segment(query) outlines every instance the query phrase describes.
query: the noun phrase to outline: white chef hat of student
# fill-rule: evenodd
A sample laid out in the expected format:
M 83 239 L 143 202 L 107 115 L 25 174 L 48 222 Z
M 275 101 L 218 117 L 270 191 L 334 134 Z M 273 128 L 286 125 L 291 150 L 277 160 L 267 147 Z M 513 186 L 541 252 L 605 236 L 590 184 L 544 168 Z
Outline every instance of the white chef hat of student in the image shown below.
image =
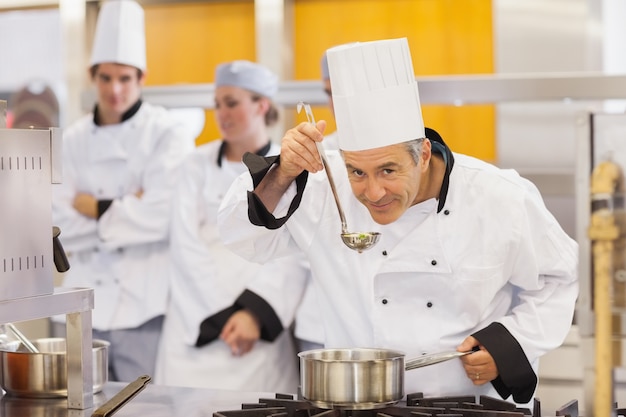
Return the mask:
M 237 60 L 231 62 L 218 65 L 216 69 L 216 74 L 215 83 L 216 87 L 225 86 L 235 86 L 272 99 L 278 91 L 278 76 L 268 68 L 260 64 L 245 60 Z
M 418 90 L 407 39 L 402 38 L 365 42 L 360 42 L 336 46 L 327 50 L 326 54 L 328 60 L 339 146 L 341 150 L 354 151 L 377 148 L 425 137 L 425 132 Z
M 144 11 L 138 3 L 132 0 L 110 0 L 104 2 L 98 15 L 94 40 L 90 62 L 90 66 L 102 63 L 117 63 L 131 66 L 146 71 L 146 46 L 144 22 Z

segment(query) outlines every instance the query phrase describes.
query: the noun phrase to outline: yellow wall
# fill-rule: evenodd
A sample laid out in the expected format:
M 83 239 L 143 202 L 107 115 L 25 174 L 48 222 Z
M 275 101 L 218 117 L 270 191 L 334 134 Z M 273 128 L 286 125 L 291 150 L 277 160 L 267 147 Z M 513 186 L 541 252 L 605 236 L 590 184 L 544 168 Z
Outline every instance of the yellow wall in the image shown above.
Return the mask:
M 491 0 L 298 0 L 295 14 L 295 79 L 315 79 L 321 76 L 319 63 L 324 50 L 333 45 L 349 42 L 403 37 L 407 37 L 411 49 L 416 75 L 443 75 L 493 72 Z M 495 160 L 495 112 L 493 106 L 468 106 L 460 107 L 423 105 L 423 115 L 426 126 L 438 130 L 453 150 L 489 160 Z M 315 109 L 317 118 L 332 118 L 331 113 L 322 109 Z
M 180 83 L 213 83 L 215 68 L 219 63 L 240 59 L 255 60 L 255 38 L 254 5 L 253 1 L 226 1 L 222 2 L 159 5 L 145 6 L 148 75 L 146 85 L 168 85 Z M 205 128 L 196 142 L 203 143 L 219 137 L 219 131 L 215 122 L 213 111 L 207 111 Z
M 294 80 L 320 79 L 320 59 L 325 49 L 340 43 L 400 37 L 407 37 L 412 51 L 414 68 L 417 75 L 435 75 L 493 73 L 493 61 L 491 0 L 295 0 L 294 15 Z M 235 59 L 255 59 L 254 4 L 252 0 L 146 6 L 146 28 L 148 48 L 148 85 L 214 82 L 214 67 L 219 63 Z M 489 160 L 495 160 L 495 111 L 493 106 L 465 106 L 461 107 L 424 105 L 423 112 L 426 125 L 439 131 L 453 150 Z M 211 140 L 219 136 L 212 112 L 207 112 L 207 125 L 198 142 Z M 332 121 L 331 113 L 324 107 L 315 108 L 316 118 Z

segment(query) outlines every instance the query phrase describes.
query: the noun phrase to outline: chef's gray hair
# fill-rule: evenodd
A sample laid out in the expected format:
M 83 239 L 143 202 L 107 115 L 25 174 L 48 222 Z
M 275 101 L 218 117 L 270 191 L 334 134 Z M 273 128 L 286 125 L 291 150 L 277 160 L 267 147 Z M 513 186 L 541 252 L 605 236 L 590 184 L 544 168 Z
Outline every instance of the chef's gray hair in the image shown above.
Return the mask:
M 405 142 L 406 148 L 408 152 L 411 156 L 416 165 L 418 165 L 420 160 L 422 149 L 423 142 L 423 138 L 415 139 Z

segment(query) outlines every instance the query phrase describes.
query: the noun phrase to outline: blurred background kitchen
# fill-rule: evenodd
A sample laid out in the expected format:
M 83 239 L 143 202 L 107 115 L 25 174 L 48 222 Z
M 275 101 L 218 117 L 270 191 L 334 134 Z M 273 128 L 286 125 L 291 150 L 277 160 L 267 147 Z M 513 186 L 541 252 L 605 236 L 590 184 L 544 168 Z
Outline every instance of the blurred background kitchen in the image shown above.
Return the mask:
M 276 101 L 281 107 L 281 122 L 275 129 L 279 132 L 299 120 L 294 105 L 302 99 L 313 103 L 317 119 L 327 119 L 335 129 L 321 82 L 320 59 L 325 49 L 341 43 L 400 37 L 408 38 L 421 91 L 425 124 L 439 131 L 453 150 L 481 158 L 503 167 L 514 168 L 537 184 L 546 202 L 566 231 L 580 242 L 585 240 L 586 223 L 577 209 L 577 161 L 580 157 L 578 141 L 589 132 L 585 131 L 589 112 L 624 112 L 626 105 L 626 31 L 626 2 L 620 0 L 182 0 L 139 0 L 145 9 L 148 69 L 144 100 L 175 109 L 197 129 L 197 145 L 220 136 L 212 113 L 214 67 L 221 62 L 242 59 L 260 62 L 278 73 L 282 81 Z M 87 64 L 100 2 L 87 0 L 0 0 L 0 100 L 8 101 L 8 126 L 64 127 L 92 108 L 95 96 L 88 81 Z M 574 398 L 588 399 L 589 375 L 593 370 L 589 277 L 581 276 L 581 299 L 574 326 L 564 346 L 541 361 L 538 396 L 549 410 Z M 48 335 L 47 319 L 19 324 L 32 338 Z M 616 370 L 618 392 L 626 377 Z

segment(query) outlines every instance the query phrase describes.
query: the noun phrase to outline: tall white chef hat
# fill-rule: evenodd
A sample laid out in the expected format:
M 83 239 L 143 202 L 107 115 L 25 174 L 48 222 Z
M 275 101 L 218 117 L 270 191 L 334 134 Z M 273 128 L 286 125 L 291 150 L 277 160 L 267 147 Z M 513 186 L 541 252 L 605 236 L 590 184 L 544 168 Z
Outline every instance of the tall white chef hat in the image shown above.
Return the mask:
M 425 137 L 425 132 L 420 103 L 418 88 L 414 73 L 407 38 L 400 38 L 342 45 L 331 48 L 327 50 L 332 92 L 340 149 L 354 151 L 376 148 Z
M 269 98 L 272 98 L 278 90 L 278 76 L 268 68 L 260 64 L 245 60 L 237 60 L 232 62 L 222 64 L 217 67 L 215 83 L 216 87 L 223 86 L 233 86 L 245 89 Z
M 320 63 L 321 71 L 322 75 L 322 79 L 325 80 L 329 79 L 330 77 L 328 62 L 327 54 L 325 52 L 322 56 Z
M 117 63 L 132 66 L 145 71 L 146 67 L 146 48 L 144 22 L 144 11 L 138 3 L 132 0 L 108 0 L 103 4 L 98 16 L 90 64 L 91 66 L 102 63 Z

